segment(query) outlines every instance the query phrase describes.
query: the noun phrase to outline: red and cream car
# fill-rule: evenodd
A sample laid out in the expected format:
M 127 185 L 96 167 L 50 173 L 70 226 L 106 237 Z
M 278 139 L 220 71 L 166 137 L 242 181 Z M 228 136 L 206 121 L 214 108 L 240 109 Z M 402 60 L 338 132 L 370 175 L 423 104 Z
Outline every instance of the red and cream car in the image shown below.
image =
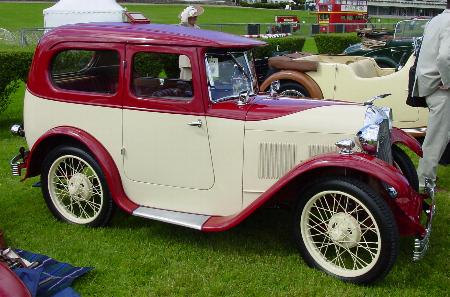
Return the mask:
M 33 60 L 24 101 L 24 128 L 15 126 L 15 133 L 25 135 L 30 150 L 21 149 L 11 162 L 13 174 L 18 175 L 26 168 L 26 178 L 40 175 L 42 191 L 47 205 L 56 218 L 79 225 L 102 226 L 110 220 L 114 205 L 131 214 L 209 232 L 225 231 L 239 224 L 261 206 L 288 205 L 292 210 L 292 230 L 299 251 L 308 264 L 346 281 L 358 283 L 369 283 L 384 277 L 394 264 L 399 246 L 399 236 L 415 236 L 414 259 L 421 259 L 428 245 L 434 205 L 432 192 L 423 195 L 416 192 L 417 176 L 410 160 L 396 144 L 404 144 L 421 156 L 421 146 L 412 138 L 391 125 L 389 110 L 373 106 L 323 100 L 293 99 L 258 93 L 251 50 L 262 42 L 222 33 L 168 25 L 132 24 L 73 24 L 52 30 L 41 39 Z

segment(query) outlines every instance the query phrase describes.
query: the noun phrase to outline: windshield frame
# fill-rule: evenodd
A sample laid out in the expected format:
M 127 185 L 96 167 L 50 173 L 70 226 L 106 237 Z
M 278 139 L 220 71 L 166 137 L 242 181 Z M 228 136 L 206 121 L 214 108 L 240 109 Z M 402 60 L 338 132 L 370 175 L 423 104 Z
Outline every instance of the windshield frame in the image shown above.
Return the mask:
M 222 56 L 228 56 L 232 59 L 239 70 L 246 79 L 248 88 L 247 91 L 249 96 L 253 96 L 258 93 L 258 89 L 257 80 L 252 51 L 251 49 L 246 49 L 238 50 L 233 49 L 228 51 L 219 52 L 205 52 L 205 63 L 208 92 L 210 102 L 215 103 L 219 103 L 224 101 L 233 100 L 239 98 L 239 94 L 235 94 L 228 96 L 221 97 L 217 99 L 213 99 L 211 92 L 211 88 L 215 85 L 210 66 L 208 61 L 208 57 L 221 55 Z M 238 61 L 236 55 L 239 54 L 243 54 L 245 61 L 246 65 L 243 65 Z

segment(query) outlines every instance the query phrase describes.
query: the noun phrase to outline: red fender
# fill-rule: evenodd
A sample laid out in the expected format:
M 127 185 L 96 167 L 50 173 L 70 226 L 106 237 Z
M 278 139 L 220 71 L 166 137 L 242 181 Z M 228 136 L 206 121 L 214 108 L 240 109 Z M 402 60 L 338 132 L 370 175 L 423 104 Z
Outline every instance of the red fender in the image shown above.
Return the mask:
M 25 178 L 31 177 L 30 172 L 35 172 L 36 166 L 39 166 L 36 163 L 37 158 L 34 153 L 39 151 L 44 141 L 50 138 L 64 136 L 69 137 L 73 139 L 87 147 L 93 155 L 96 160 L 99 164 L 106 179 L 110 192 L 115 203 L 127 213 L 132 213 L 138 206 L 128 198 L 124 191 L 121 178 L 117 167 L 108 151 L 91 135 L 84 131 L 77 128 L 66 126 L 59 126 L 48 131 L 44 134 L 36 141 L 27 158 L 27 171 Z
M 402 215 L 399 217 L 396 215 L 398 222 L 403 226 L 400 226 L 403 235 L 424 234 L 424 227 L 420 225 L 419 218 L 422 207 L 423 198 L 410 187 L 407 180 L 398 169 L 372 156 L 361 153 L 356 153 L 349 155 L 343 155 L 335 153 L 330 154 L 320 155 L 298 165 L 279 180 L 256 200 L 238 214 L 223 217 L 215 216 L 208 219 L 202 226 L 202 231 L 209 232 L 223 231 L 236 226 L 256 210 L 262 206 L 284 187 L 295 178 L 312 170 L 330 167 L 349 168 L 373 177 L 395 188 L 398 193 L 397 199 L 392 199 Z
M 392 144 L 399 143 L 406 145 L 409 148 L 416 153 L 419 157 L 423 158 L 423 152 L 421 146 L 421 144 L 414 138 L 402 130 L 394 127 L 391 131 L 391 140 Z

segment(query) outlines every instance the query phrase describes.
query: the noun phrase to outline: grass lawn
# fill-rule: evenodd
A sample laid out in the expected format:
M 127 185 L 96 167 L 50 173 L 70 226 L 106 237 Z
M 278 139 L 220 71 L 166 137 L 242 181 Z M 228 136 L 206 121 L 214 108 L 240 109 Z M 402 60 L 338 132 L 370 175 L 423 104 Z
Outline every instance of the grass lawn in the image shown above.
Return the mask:
M 439 167 L 440 184 L 445 190 L 438 193 L 438 210 L 428 255 L 419 263 L 411 263 L 412 239 L 402 239 L 401 251 L 396 264 L 391 272 L 383 282 L 371 287 L 362 287 L 343 283 L 313 269 L 308 268 L 298 254 L 290 236 L 290 219 L 287 211 L 266 209 L 255 214 L 238 227 L 224 233 L 210 234 L 130 216 L 118 211 L 109 227 L 95 229 L 66 224 L 55 220 L 45 206 L 40 189 L 31 187 L 37 178 L 23 182 L 10 176 L 8 161 L 25 142 L 22 138 L 11 136 L 8 130 L 11 124 L 22 121 L 23 87 L 13 97 L 13 101 L 8 110 L 0 116 L 0 225 L 6 233 L 6 238 L 11 246 L 49 255 L 59 260 L 82 266 L 94 266 L 94 270 L 75 283 L 75 288 L 84 296 L 272 296 L 448 296 L 450 279 L 450 239 L 449 235 L 450 215 L 449 197 L 450 179 L 450 168 Z
M 282 15 L 286 14 L 286 10 L 273 10 L 220 6 L 205 6 L 205 12 L 199 19 L 199 25 L 206 24 L 229 23 L 273 23 L 276 15 Z M 0 3 L 0 28 L 4 28 L 10 30 L 18 30 L 22 28 L 44 27 L 42 10 L 53 5 L 53 3 Z M 154 23 L 164 23 L 175 24 L 179 22 L 178 15 L 187 5 L 149 5 L 123 4 L 122 2 L 122 6 L 126 7 L 128 11 L 140 11 Z M 308 23 L 315 22 L 315 16 L 303 11 L 290 11 L 289 14 L 293 14 L 299 16 L 300 20 Z

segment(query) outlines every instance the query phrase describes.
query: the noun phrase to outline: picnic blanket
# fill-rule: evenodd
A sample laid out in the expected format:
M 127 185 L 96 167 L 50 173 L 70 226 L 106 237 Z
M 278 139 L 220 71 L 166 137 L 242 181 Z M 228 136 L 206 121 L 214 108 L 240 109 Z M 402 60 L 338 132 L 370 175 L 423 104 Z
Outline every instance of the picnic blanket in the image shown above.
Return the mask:
M 57 261 L 47 256 L 33 253 L 24 250 L 16 249 L 15 252 L 21 257 L 31 262 L 37 262 L 40 264 L 33 268 L 18 268 L 13 270 L 21 279 L 25 284 L 33 297 L 45 297 L 49 296 L 56 297 L 79 297 L 78 293 L 69 287 L 75 279 L 83 275 L 94 268 L 90 267 L 76 267 L 69 264 Z

